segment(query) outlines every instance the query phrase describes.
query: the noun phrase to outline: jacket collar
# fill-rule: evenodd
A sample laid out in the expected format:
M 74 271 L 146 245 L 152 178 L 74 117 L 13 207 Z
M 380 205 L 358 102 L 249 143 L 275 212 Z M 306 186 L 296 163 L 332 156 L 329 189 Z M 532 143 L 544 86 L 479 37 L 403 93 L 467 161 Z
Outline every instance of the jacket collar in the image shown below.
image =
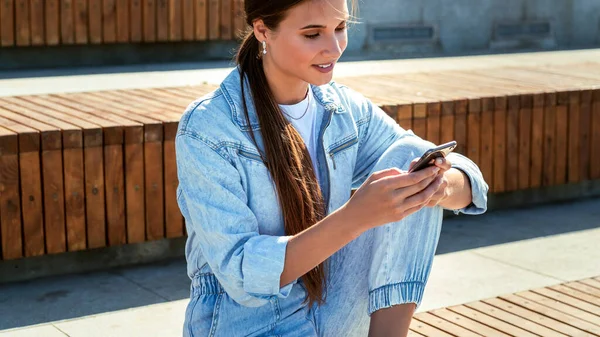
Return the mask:
M 240 76 L 239 67 L 235 67 L 221 84 L 220 87 L 229 105 L 232 114 L 232 118 L 238 125 L 242 131 L 256 130 L 260 129 L 257 113 L 253 101 L 248 81 L 245 77 L 244 86 L 245 100 L 247 105 L 250 124 L 247 123 L 244 113 L 244 108 L 242 100 L 242 93 L 240 85 Z M 338 96 L 336 91 L 332 88 L 333 82 L 322 86 L 318 86 L 310 85 L 317 102 L 321 104 L 327 112 L 333 112 L 337 114 L 345 113 L 346 111 Z

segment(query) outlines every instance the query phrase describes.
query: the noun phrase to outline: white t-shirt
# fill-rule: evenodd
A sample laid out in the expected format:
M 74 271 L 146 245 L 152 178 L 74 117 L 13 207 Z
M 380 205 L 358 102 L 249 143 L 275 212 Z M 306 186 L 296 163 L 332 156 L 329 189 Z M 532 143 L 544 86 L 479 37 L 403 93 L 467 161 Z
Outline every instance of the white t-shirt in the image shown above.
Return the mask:
M 318 131 L 317 125 L 319 120 L 322 118 L 324 112 L 322 108 L 315 100 L 312 91 L 309 86 L 307 97 L 302 101 L 296 104 L 290 105 L 279 105 L 288 121 L 292 124 L 302 137 L 310 154 L 317 179 L 320 183 L 320 179 L 318 169 L 316 165 L 317 161 Z

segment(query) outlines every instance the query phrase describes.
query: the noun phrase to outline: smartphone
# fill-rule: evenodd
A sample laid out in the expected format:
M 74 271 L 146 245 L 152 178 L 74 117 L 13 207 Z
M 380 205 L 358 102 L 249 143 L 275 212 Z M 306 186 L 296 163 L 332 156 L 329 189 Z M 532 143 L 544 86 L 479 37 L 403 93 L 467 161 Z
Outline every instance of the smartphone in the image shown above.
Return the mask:
M 413 172 L 418 171 L 427 167 L 431 165 L 431 161 L 436 159 L 440 157 L 444 157 L 454 150 L 457 145 L 456 141 L 452 141 L 428 150 L 424 153 L 415 165 L 408 172 Z

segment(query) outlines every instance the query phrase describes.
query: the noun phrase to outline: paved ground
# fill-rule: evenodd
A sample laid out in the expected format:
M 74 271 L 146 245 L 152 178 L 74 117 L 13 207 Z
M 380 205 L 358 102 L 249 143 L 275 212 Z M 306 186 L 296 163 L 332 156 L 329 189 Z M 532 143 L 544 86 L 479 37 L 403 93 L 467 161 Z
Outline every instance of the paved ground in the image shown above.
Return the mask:
M 219 84 L 231 69 L 231 65 L 226 62 L 210 62 L 169 65 L 154 65 L 56 70 L 0 72 L 0 96 L 52 93 L 57 92 L 75 92 L 110 89 L 144 88 L 201 84 L 203 82 Z M 580 50 L 493 55 L 393 60 L 376 60 L 341 62 L 336 65 L 335 77 L 356 76 L 368 74 L 382 74 L 447 70 L 472 69 L 505 66 L 519 66 L 549 64 L 563 64 L 600 61 L 600 49 Z
M 503 294 L 600 275 L 600 251 L 597 247 L 600 237 L 600 198 L 576 202 L 542 206 L 528 209 L 499 211 L 476 217 L 460 216 L 445 221 L 431 276 L 420 311 L 492 297 Z M 177 259 L 165 263 L 77 275 L 57 277 L 0 286 L 0 336 L 70 336 L 74 337 L 113 336 L 180 336 L 189 290 L 189 281 L 185 273 L 185 260 Z

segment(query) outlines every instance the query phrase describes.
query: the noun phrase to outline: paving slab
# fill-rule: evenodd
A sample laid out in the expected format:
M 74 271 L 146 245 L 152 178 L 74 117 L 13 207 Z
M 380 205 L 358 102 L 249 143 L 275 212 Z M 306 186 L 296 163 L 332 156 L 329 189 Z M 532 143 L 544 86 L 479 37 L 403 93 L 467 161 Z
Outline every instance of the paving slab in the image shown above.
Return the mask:
M 184 317 L 187 300 L 182 301 L 177 301 L 156 305 L 152 305 L 141 308 L 121 311 L 63 322 L 57 322 L 53 324 L 70 337 L 104 337 L 109 336 L 114 337 L 155 336 L 167 337 L 172 336 L 182 336 Z
M 50 324 L 46 324 L 44 325 L 36 326 L 32 326 L 25 328 L 12 329 L 3 331 L 0 331 L 0 336 L 3 337 L 69 337 L 67 335 L 54 326 Z
M 119 275 L 108 272 L 97 272 L 88 274 L 63 276 L 12 284 L 0 285 L 0 330 L 37 324 L 92 315 L 95 314 L 165 302 L 164 298 L 134 283 Z
M 559 279 L 542 275 L 481 256 L 468 251 L 435 256 L 431 274 L 424 295 L 423 302 L 417 311 L 420 312 L 463 303 L 490 298 L 502 294 L 506 294 L 561 283 Z
M 476 249 L 473 253 L 482 256 L 533 272 L 566 281 L 574 281 L 600 275 L 600 250 L 598 246 L 600 242 L 600 228 L 587 230 L 550 237 L 533 239 L 522 242 L 515 242 L 502 245 Z M 596 219 L 599 227 L 600 227 L 600 219 Z
M 190 295 L 190 280 L 187 274 L 187 265 L 185 259 L 180 259 L 168 260 L 164 262 L 143 266 L 119 269 L 114 271 L 115 274 L 120 275 L 134 283 L 160 296 L 168 301 L 187 299 Z

